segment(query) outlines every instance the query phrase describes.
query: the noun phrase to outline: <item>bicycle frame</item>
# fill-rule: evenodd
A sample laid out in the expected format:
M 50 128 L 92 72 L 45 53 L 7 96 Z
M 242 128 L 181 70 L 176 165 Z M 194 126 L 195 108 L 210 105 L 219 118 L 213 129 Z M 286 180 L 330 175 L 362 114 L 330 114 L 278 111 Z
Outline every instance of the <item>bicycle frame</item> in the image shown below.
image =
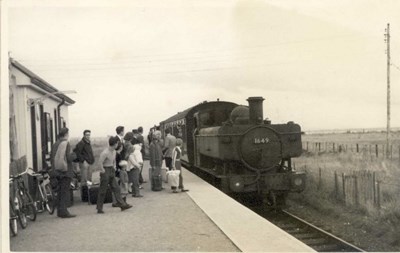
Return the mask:
M 21 202 L 19 208 L 20 212 L 25 213 L 26 217 L 33 221 L 36 219 L 36 213 L 37 211 L 32 199 L 25 185 L 24 178 L 23 180 L 22 175 L 27 174 L 32 171 L 29 167 L 25 171 L 15 176 L 10 177 L 13 182 L 14 187 L 13 192 L 17 194 L 18 196 L 19 197 L 15 196 L 14 199 L 18 198 Z

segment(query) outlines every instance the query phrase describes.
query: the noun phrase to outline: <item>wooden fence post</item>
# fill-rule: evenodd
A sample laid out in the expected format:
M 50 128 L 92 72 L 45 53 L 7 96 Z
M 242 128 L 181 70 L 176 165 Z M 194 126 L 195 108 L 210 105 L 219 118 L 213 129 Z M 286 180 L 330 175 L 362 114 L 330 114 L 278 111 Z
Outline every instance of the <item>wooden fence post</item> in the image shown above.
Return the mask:
M 378 157 L 378 144 L 376 144 L 375 147 L 376 157 Z
M 338 188 L 339 188 L 338 182 L 338 178 L 337 171 L 334 172 L 335 188 L 335 197 L 337 200 L 339 196 L 338 192 L 339 192 Z
M 320 189 L 322 185 L 322 172 L 320 166 L 319 168 L 319 176 L 318 185 L 318 189 Z
M 320 153 L 321 151 L 321 143 L 319 142 L 318 145 L 318 149 Z
M 373 175 L 372 181 L 373 183 L 373 200 L 375 206 L 377 204 L 376 197 L 376 173 L 374 170 Z
M 306 143 L 306 150 L 309 151 L 308 146 L 308 140 Z
M 377 184 L 377 206 L 379 210 L 381 207 L 380 192 L 380 182 L 378 179 Z
M 357 142 L 356 147 L 356 152 L 359 153 L 359 144 Z
M 393 149 L 393 147 L 394 146 L 390 145 L 390 157 L 391 161 L 393 157 L 393 151 L 392 153 Z
M 343 199 L 344 203 L 346 203 L 346 194 L 345 179 L 345 173 L 342 173 L 342 183 Z
M 357 175 L 353 175 L 354 181 L 354 188 L 355 194 L 354 192 L 355 197 L 354 195 L 355 199 L 355 205 L 358 206 L 359 206 L 359 200 L 358 185 L 358 180 Z

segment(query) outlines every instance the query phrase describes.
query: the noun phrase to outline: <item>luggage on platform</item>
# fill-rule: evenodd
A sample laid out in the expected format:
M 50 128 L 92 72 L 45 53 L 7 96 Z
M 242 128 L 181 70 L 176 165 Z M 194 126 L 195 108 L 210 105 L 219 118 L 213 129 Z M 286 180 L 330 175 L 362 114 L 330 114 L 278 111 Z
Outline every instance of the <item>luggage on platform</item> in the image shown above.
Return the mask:
M 152 191 L 161 191 L 162 189 L 162 179 L 161 174 L 156 172 L 152 167 L 151 170 L 151 187 Z
M 80 189 L 81 189 L 81 201 L 84 202 L 88 202 L 88 186 L 86 185 L 82 185 Z
M 171 187 L 178 187 L 179 185 L 179 179 L 180 171 L 178 170 L 172 170 L 167 172 L 168 175 L 167 176 L 170 183 Z
M 97 200 L 100 186 L 99 184 L 94 184 L 96 185 L 86 186 L 86 185 L 81 187 L 81 200 L 84 202 L 88 202 L 88 204 L 97 204 Z M 108 186 L 105 198 L 104 203 L 112 203 L 112 195 L 111 188 Z

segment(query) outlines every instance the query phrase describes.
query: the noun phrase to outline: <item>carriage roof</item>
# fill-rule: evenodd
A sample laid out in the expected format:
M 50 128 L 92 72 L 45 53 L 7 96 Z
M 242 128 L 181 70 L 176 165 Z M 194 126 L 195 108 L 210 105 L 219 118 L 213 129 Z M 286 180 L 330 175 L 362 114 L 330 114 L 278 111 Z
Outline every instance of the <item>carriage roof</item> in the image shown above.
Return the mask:
M 194 113 L 194 112 L 204 108 L 204 107 L 208 107 L 214 105 L 230 104 L 236 106 L 238 105 L 236 104 L 231 102 L 221 101 L 213 101 L 209 102 L 205 101 L 195 106 L 189 108 L 181 112 L 179 112 L 175 115 L 159 123 L 161 124 L 165 124 L 171 122 L 177 121 L 183 119 L 187 117 L 187 115 Z

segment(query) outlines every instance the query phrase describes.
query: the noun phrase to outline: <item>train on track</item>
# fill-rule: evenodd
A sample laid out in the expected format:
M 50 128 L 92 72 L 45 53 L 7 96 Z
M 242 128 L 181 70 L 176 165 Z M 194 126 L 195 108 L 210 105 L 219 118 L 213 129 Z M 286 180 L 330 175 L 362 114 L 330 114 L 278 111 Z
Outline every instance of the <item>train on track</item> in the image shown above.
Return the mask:
M 174 136 L 183 140 L 183 146 L 184 154 L 181 160 L 188 169 L 209 179 L 208 181 L 227 194 L 246 193 L 257 195 L 265 199 L 267 204 L 275 207 L 284 205 L 288 192 L 302 192 L 305 187 L 305 173 L 293 171 L 291 158 L 300 156 L 302 152 L 301 129 L 299 125 L 291 121 L 285 124 L 273 124 L 263 117 L 263 97 L 248 97 L 248 106 L 239 105 L 231 102 L 215 101 L 201 103 L 160 122 L 160 129 L 164 137 L 166 129 L 170 129 Z

